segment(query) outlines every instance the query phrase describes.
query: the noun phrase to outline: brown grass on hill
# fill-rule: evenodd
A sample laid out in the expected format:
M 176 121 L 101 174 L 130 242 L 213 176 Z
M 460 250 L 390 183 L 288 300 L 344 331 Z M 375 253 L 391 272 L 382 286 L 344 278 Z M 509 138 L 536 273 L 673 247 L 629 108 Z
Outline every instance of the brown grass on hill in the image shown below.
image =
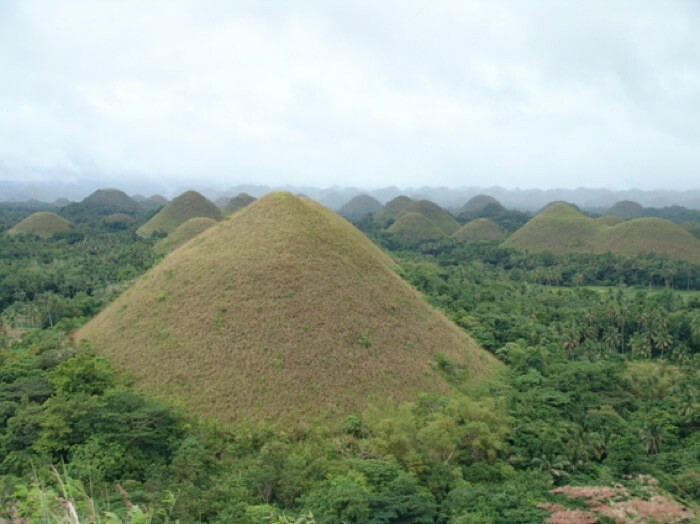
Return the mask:
M 179 226 L 191 218 L 202 217 L 210 218 L 218 221 L 222 219 L 222 214 L 216 205 L 199 193 L 195 191 L 187 191 L 171 201 L 157 213 L 147 222 L 137 230 L 137 234 L 143 237 L 150 237 L 154 232 L 159 232 L 168 234 L 173 231 Z
M 7 231 L 7 235 L 28 234 L 35 235 L 44 238 L 48 238 L 57 233 L 66 232 L 70 230 L 70 222 L 55 213 L 43 211 L 32 214 Z
M 203 217 L 196 217 L 188 220 L 182 224 L 167 236 L 154 245 L 154 249 L 160 254 L 166 254 L 189 241 L 208 229 L 218 222 L 214 219 Z
M 337 419 L 359 411 L 378 399 L 409 400 L 421 391 L 444 392 L 450 387 L 433 364 L 439 353 L 465 369 L 475 381 L 499 367 L 497 361 L 424 300 L 391 269 L 392 260 L 349 223 L 322 205 L 285 193 L 272 193 L 213 227 L 168 256 L 75 335 L 90 340 L 97 351 L 106 355 L 120 368 L 129 372 L 139 388 L 180 400 L 194 414 L 214 416 L 227 423 L 260 420 L 291 422 Z
M 487 218 L 480 218 L 469 222 L 456 231 L 452 236 L 460 240 L 467 241 L 498 240 L 505 238 L 508 235 L 506 231 L 492 220 Z
M 639 218 L 613 224 L 609 219 L 593 219 L 566 204 L 557 203 L 533 218 L 504 242 L 504 246 L 538 252 L 567 253 L 571 252 L 590 253 L 603 253 L 610 252 L 614 254 L 632 256 L 649 253 L 653 253 L 700 263 L 700 241 L 679 225 L 667 220 L 658 218 Z

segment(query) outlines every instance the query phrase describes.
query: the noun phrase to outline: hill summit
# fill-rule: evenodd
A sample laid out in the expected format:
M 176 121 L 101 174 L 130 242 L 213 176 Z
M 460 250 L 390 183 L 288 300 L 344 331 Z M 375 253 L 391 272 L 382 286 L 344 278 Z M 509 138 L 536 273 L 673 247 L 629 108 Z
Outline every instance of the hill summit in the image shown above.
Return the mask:
M 374 214 L 383 208 L 382 204 L 372 196 L 365 194 L 361 194 L 354 197 L 345 204 L 338 210 L 338 214 L 349 220 L 357 220 L 369 214 Z
M 398 215 L 395 222 L 387 229 L 388 232 L 398 234 L 413 242 L 418 242 L 453 235 L 461 226 L 451 214 L 433 202 L 425 200 L 410 202 Z
M 669 257 L 696 262 L 700 262 L 700 241 L 681 226 L 665 219 L 655 218 L 639 218 L 615 223 L 607 218 L 595 219 L 587 216 L 565 203 L 558 203 L 547 208 L 527 223 L 504 242 L 503 246 L 525 249 L 535 252 L 548 251 L 554 253 L 582 252 L 595 253 L 610 253 L 631 256 L 649 253 L 655 253 Z
M 455 238 L 465 241 L 474 241 L 501 240 L 507 236 L 507 232 L 492 220 L 487 218 L 480 218 L 467 223 L 463 226 L 452 235 Z
M 140 204 L 122 191 L 117 189 L 98 189 L 81 202 L 68 204 L 61 210 L 61 214 L 65 217 L 81 219 L 97 216 L 106 216 L 118 213 L 122 213 L 130 215 L 136 214 L 140 209 Z
M 66 232 L 70 230 L 70 224 L 67 220 L 52 212 L 41 211 L 33 214 L 27 217 L 6 232 L 10 235 L 25 234 L 30 234 L 44 238 L 48 238 L 57 233 Z
M 174 199 L 166 205 L 147 222 L 137 230 L 137 234 L 143 237 L 148 237 L 157 232 L 169 234 L 186 221 L 191 218 L 202 217 L 210 218 L 218 221 L 222 219 L 221 211 L 210 201 L 198 192 L 190 190 L 182 194 Z
M 320 204 L 285 193 L 270 193 L 171 253 L 75 335 L 79 339 L 88 339 L 99 353 L 107 355 L 118 367 L 128 371 L 139 388 L 180 400 L 191 412 L 215 416 L 226 423 L 259 420 L 283 422 L 306 422 L 341 419 L 381 399 L 414 400 L 420 391 L 443 392 L 451 388 L 435 360 L 450 361 L 475 381 L 496 367 L 495 359 L 478 347 L 474 341 L 429 304 L 391 269 L 392 261 L 351 224 Z

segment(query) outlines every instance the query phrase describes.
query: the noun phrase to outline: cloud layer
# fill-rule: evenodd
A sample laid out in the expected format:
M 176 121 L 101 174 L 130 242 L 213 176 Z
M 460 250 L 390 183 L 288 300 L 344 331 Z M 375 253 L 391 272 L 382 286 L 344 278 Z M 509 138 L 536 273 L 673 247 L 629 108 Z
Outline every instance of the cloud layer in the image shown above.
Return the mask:
M 700 12 L 696 2 L 520 1 L 257 2 L 193 1 L 37 2 L 0 2 L 0 178 L 86 176 L 205 182 L 222 186 L 243 183 L 379 186 L 388 185 L 498 185 L 526 187 L 581 186 L 698 188 L 700 152 Z

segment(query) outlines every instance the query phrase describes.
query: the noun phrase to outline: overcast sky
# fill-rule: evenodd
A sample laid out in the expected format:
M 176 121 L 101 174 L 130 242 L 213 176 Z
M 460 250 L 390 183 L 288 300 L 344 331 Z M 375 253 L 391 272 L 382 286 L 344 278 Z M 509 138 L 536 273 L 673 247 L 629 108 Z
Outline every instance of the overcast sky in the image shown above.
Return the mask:
M 664 188 L 700 188 L 700 3 L 696 1 L 427 1 L 280 2 L 186 1 L 0 1 L 0 179 L 94 177 L 206 183 L 228 186 L 241 183 L 358 186 L 362 187 L 440 185 L 454 186 Z

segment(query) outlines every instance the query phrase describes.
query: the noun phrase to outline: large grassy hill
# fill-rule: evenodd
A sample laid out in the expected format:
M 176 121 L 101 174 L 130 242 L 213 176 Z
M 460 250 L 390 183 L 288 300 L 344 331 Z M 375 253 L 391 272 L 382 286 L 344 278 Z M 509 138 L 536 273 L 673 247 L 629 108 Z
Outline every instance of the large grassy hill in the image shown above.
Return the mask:
M 187 191 L 170 202 L 147 222 L 136 231 L 141 237 L 150 237 L 154 232 L 159 232 L 168 234 L 173 231 L 179 226 L 191 218 L 202 217 L 210 218 L 216 220 L 221 220 L 222 216 L 221 211 L 217 208 L 215 204 L 199 193 L 195 191 Z
M 196 217 L 188 220 L 179 226 L 166 237 L 160 240 L 153 248 L 160 254 L 166 254 L 192 239 L 208 229 L 218 222 L 213 219 L 205 217 Z
M 11 235 L 24 234 L 29 234 L 38 236 L 42 238 L 47 238 L 57 233 L 66 232 L 70 230 L 70 222 L 55 213 L 43 211 L 32 214 L 8 230 L 7 234 Z
M 399 213 L 395 222 L 386 230 L 392 233 L 399 234 L 412 241 L 416 242 L 453 235 L 461 226 L 451 214 L 436 204 L 426 200 L 412 202 Z
M 614 224 L 606 219 L 593 219 L 564 203 L 559 203 L 544 210 L 504 242 L 504 246 L 537 252 L 548 251 L 554 253 L 579 252 L 602 253 L 609 252 L 622 255 L 633 255 L 653 253 L 696 262 L 700 262 L 700 242 L 681 226 L 667 220 L 655 218 L 640 218 Z
M 369 214 L 374 214 L 382 209 L 383 207 L 381 203 L 370 195 L 361 194 L 354 197 L 338 210 L 338 214 L 350 220 L 357 220 Z
M 319 419 L 338 420 L 381 399 L 414 400 L 421 391 L 444 392 L 451 389 L 438 363 L 450 362 L 464 371 L 474 381 L 496 369 L 496 361 L 455 325 L 431 306 L 391 269 L 392 261 L 347 221 L 317 203 L 285 193 L 271 193 L 201 234 L 198 239 L 175 250 L 75 335 L 79 339 L 88 339 L 96 351 L 107 356 L 120 368 L 129 372 L 138 388 L 179 400 L 193 413 L 214 416 L 225 422 L 264 420 L 284 422 L 311 422 Z
M 465 241 L 498 240 L 504 239 L 507 235 L 507 232 L 492 220 L 485 218 L 479 218 L 468 223 L 463 226 L 452 235 L 455 238 Z

